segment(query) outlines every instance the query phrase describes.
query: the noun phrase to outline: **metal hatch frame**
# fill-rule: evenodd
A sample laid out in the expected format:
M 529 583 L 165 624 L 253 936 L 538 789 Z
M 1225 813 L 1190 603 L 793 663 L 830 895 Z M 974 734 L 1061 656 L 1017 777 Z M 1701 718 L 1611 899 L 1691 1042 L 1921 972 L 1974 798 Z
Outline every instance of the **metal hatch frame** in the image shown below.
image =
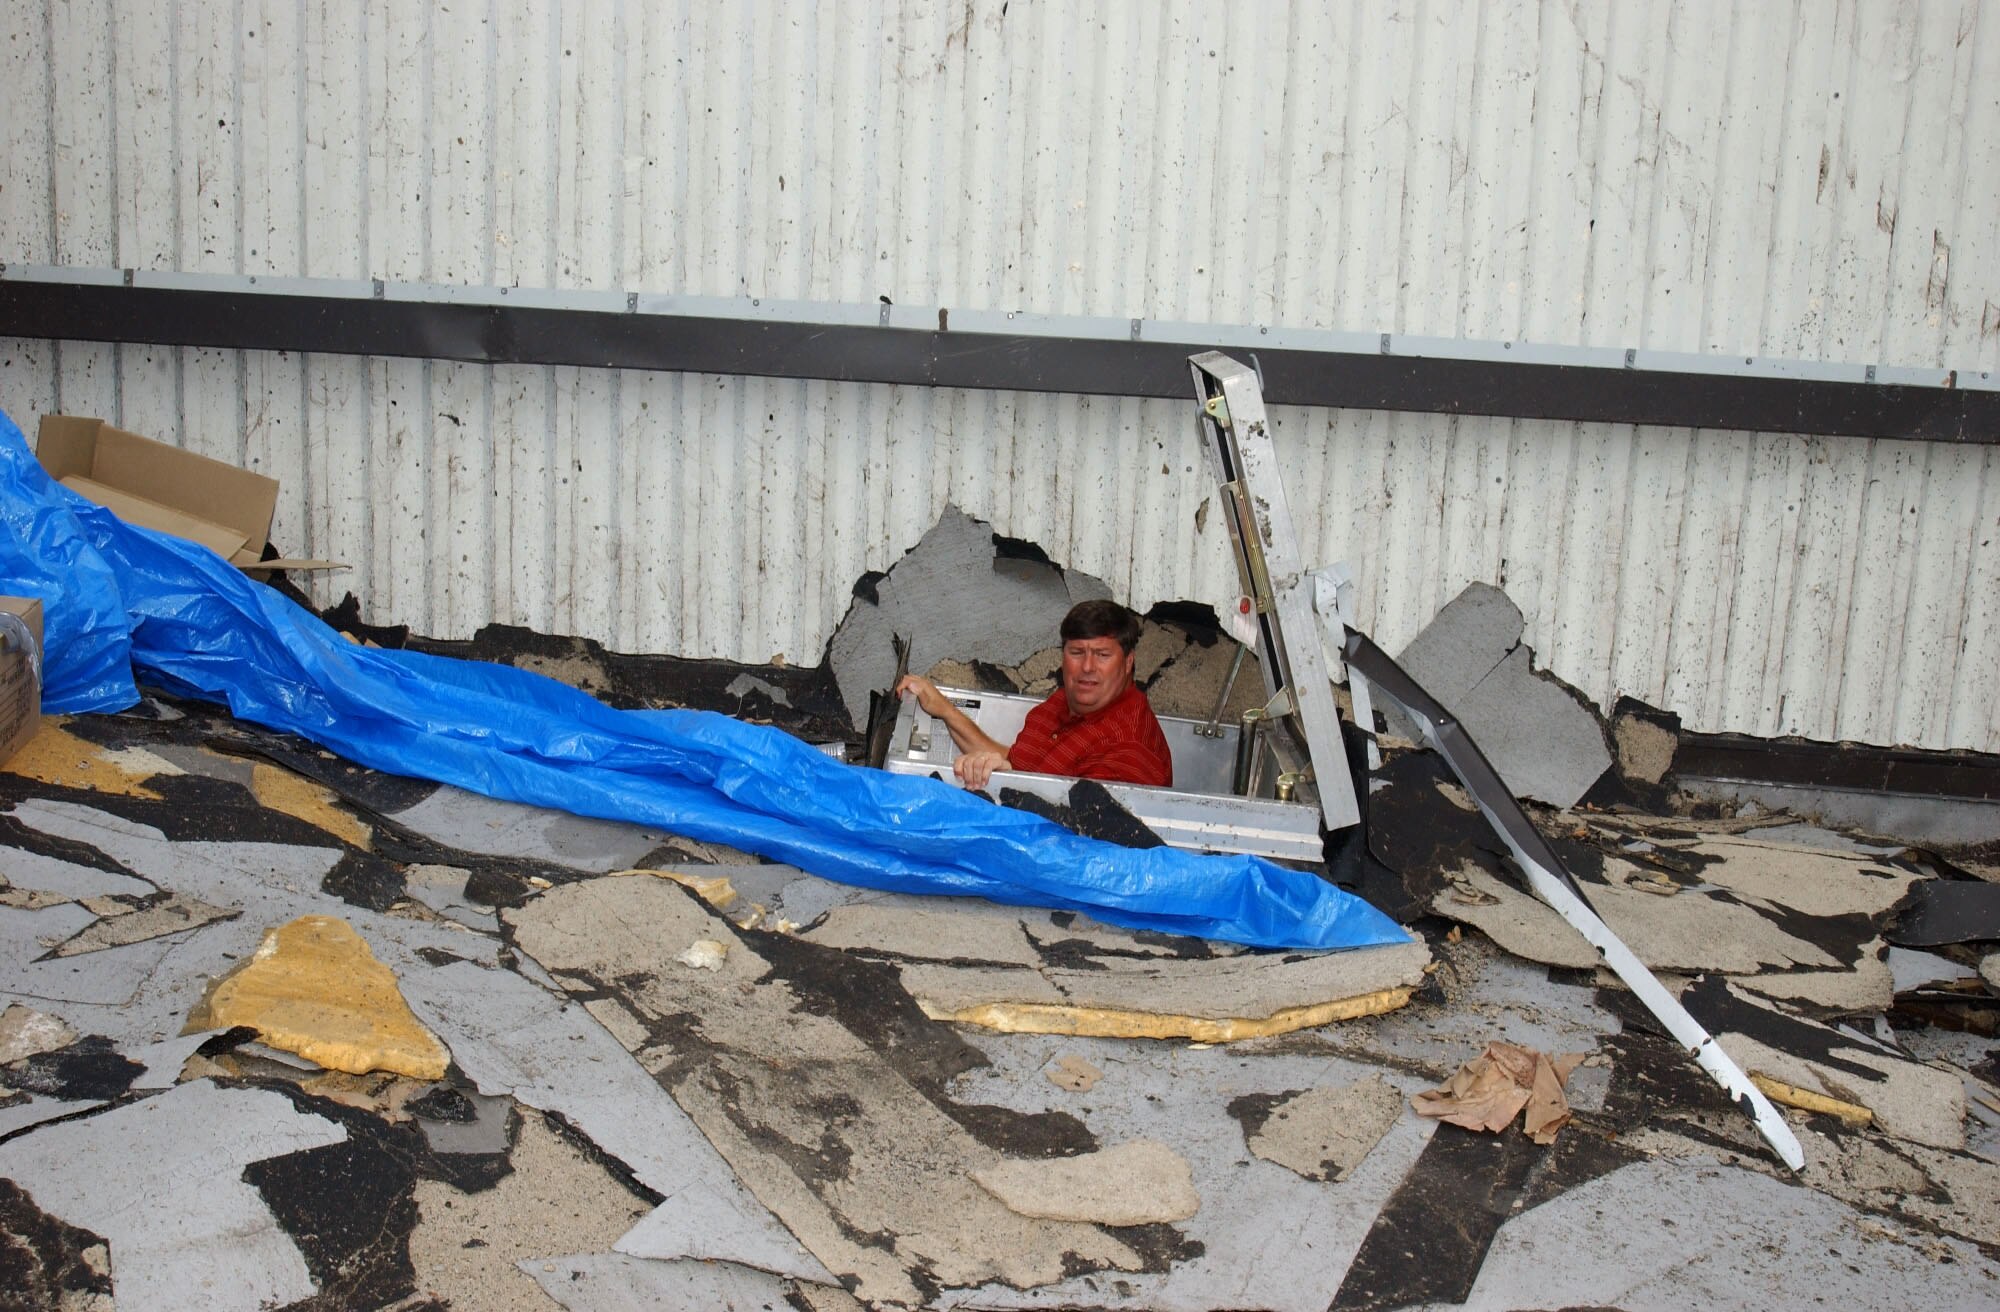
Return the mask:
M 1429 746 L 1446 760 L 1510 855 L 1534 895 L 1564 918 L 1754 1124 L 1785 1165 L 1796 1171 L 1804 1166 L 1803 1150 L 1781 1114 L 1738 1064 L 1599 917 L 1582 889 L 1456 718 L 1367 637 L 1317 608 L 1322 576 L 1306 570 L 1301 561 L 1256 371 L 1217 351 L 1190 357 L 1203 434 L 1218 484 L 1241 580 L 1255 616 L 1261 667 L 1276 712 L 1289 710 L 1278 723 L 1304 734 L 1329 829 L 1356 822 L 1355 793 L 1342 743 L 1326 661 L 1343 657 L 1357 687 L 1368 683 L 1413 717 Z M 1338 652 L 1329 653 L 1321 638 L 1323 623 Z
M 1315 581 L 1302 562 L 1258 378 L 1251 368 L 1212 350 L 1189 358 L 1204 445 L 1221 495 L 1222 509 L 1244 594 L 1256 627 L 1259 664 L 1269 701 L 1266 708 L 1267 731 L 1301 740 L 1320 814 L 1329 831 L 1350 827 L 1361 819 L 1332 687 L 1338 671 L 1329 671 L 1314 600 Z
M 1324 858 L 1324 840 L 1317 807 L 1265 797 L 1239 795 L 1181 777 L 1186 760 L 1176 751 L 1176 784 L 1166 787 L 1099 781 L 1105 793 L 1170 846 L 1197 851 L 1252 854 L 1274 860 L 1317 866 Z M 912 697 L 900 706 L 889 734 L 883 768 L 894 774 L 952 779 L 956 750 L 942 721 L 931 718 Z M 996 721 L 1015 724 L 1044 699 L 1039 696 L 938 685 L 940 692 L 986 732 L 1004 736 Z M 1077 778 L 1014 770 L 995 771 L 983 792 L 998 802 L 1007 790 L 1018 790 L 1057 804 L 1069 803 Z M 1170 744 L 1211 742 L 1196 719 L 1162 714 L 1159 718 Z M 1222 776 L 1236 751 L 1234 725 L 1207 750 L 1223 758 Z

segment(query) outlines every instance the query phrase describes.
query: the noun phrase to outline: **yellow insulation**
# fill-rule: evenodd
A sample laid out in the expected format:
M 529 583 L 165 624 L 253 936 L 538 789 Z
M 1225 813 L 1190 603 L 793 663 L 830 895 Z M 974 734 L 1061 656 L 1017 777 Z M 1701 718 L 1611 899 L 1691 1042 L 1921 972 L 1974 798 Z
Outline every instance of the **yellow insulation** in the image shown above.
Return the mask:
M 933 1019 L 978 1026 L 1003 1032 L 1055 1034 L 1084 1037 L 1181 1039 L 1206 1043 L 1224 1043 L 1282 1034 L 1344 1020 L 1385 1013 L 1405 1005 L 1413 992 L 1410 987 L 1398 987 L 1340 1000 L 1284 1009 L 1262 1018 L 1208 1018 L 1117 1009 L 1038 1003 L 984 1003 L 953 1012 L 919 1000 L 926 1015 Z
M 1840 1100 L 1782 1082 L 1756 1072 L 1748 1072 L 1751 1082 L 1774 1102 L 1811 1112 L 1831 1115 L 1856 1128 L 1864 1127 L 1872 1122 L 1873 1114 L 1869 1108 Z

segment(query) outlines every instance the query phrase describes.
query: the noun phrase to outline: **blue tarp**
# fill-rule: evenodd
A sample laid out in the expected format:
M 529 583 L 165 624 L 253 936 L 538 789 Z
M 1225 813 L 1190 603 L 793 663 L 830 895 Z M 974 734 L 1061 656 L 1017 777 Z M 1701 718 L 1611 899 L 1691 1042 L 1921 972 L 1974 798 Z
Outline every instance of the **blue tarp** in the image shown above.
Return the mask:
M 1116 925 L 1278 948 L 1342 948 L 1404 942 L 1409 936 L 1378 910 L 1314 876 L 1250 857 L 1203 856 L 1168 848 L 1133 850 L 1082 837 L 1044 819 L 985 801 L 937 780 L 902 777 L 841 763 L 781 731 L 702 711 L 618 711 L 558 681 L 503 665 L 357 646 L 271 588 L 252 581 L 202 546 L 127 524 L 53 482 L 31 454 L 17 426 L 0 413 L 0 593 L 44 598 L 47 642 L 44 709 L 54 712 L 114 712 L 138 700 L 132 675 L 172 693 L 225 703 L 236 717 L 307 738 L 370 768 L 457 785 L 492 797 L 640 824 L 753 852 L 841 882 L 898 892 L 980 896 L 1004 903 L 1074 910 Z

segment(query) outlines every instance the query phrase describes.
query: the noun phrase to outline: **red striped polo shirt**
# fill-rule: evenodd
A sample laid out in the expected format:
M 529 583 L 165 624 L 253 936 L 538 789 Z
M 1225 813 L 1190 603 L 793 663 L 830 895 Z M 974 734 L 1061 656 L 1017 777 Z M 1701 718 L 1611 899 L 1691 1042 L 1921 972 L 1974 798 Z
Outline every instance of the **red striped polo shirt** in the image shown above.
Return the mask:
M 1144 693 L 1134 684 L 1130 684 L 1111 704 L 1084 716 L 1074 716 L 1060 687 L 1029 714 L 1007 757 L 1014 769 L 1073 777 L 1170 787 L 1172 780 L 1172 760 L 1166 739 Z

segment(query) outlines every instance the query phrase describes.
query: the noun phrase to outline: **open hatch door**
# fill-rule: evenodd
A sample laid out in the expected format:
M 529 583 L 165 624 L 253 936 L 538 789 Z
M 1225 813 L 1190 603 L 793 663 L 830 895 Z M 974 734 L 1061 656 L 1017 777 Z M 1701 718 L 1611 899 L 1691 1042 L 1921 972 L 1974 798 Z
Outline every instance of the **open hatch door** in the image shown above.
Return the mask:
M 1247 615 L 1255 624 L 1257 653 L 1268 700 L 1259 721 L 1280 756 L 1291 756 L 1294 795 L 1317 806 L 1328 830 L 1342 829 L 1359 822 L 1359 807 L 1338 720 L 1337 704 L 1315 604 L 1316 580 L 1303 563 L 1257 376 L 1252 369 L 1221 353 L 1207 352 L 1190 358 L 1201 429 L 1235 557 Z

